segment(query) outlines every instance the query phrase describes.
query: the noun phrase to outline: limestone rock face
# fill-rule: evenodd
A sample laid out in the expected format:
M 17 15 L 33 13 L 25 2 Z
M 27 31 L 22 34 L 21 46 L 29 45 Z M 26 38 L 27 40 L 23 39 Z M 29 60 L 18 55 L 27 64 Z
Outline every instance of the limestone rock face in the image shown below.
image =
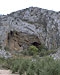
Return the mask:
M 34 35 L 30 35 L 25 33 L 13 31 L 12 30 L 9 34 L 8 32 L 8 36 L 6 45 L 12 50 L 19 50 L 23 49 L 21 50 L 28 48 L 28 45 L 29 47 L 32 43 L 36 42 L 40 42 L 39 41 L 38 37 Z
M 14 12 L 10 14 L 6 15 L 4 15 L 0 16 L 0 45 L 4 48 L 5 46 L 9 46 L 11 48 L 9 49 L 14 49 L 18 50 L 22 48 L 22 49 L 26 47 L 27 48 L 31 43 L 36 42 L 43 44 L 46 46 L 47 46 L 48 49 L 52 49 L 56 48 L 55 49 L 59 47 L 60 45 L 60 12 L 57 12 L 49 10 L 39 8 L 35 7 L 31 7 L 29 8 L 28 8 Z

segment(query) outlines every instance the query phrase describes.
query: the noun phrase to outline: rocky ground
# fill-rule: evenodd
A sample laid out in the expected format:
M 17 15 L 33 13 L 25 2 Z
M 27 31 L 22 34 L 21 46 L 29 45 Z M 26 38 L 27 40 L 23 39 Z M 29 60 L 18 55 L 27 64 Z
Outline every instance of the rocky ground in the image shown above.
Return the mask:
M 12 74 L 10 70 L 8 70 L 2 69 L 4 70 L 0 70 L 0 75 L 20 75 L 18 74 Z

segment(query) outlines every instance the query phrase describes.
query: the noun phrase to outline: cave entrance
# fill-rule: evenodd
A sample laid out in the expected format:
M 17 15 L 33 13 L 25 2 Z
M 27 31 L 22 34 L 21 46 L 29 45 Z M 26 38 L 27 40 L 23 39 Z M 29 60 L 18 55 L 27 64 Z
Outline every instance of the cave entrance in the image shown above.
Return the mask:
M 42 43 L 35 42 L 31 43 L 31 44 L 37 47 L 39 47 L 41 44 Z
M 12 50 L 22 50 L 26 49 L 31 45 L 35 45 L 33 46 L 39 47 L 41 44 L 39 41 L 38 37 L 34 36 L 36 35 L 30 35 L 20 32 L 14 31 L 10 31 L 8 34 L 7 38 L 7 42 L 6 46 L 7 46 Z

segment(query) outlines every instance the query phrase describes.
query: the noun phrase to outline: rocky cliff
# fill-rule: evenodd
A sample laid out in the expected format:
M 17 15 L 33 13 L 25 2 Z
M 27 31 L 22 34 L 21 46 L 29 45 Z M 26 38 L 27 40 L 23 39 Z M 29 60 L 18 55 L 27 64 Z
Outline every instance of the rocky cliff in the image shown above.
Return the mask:
M 1 15 L 0 18 L 0 46 L 2 46 L 2 50 L 5 46 L 8 46 L 9 48 L 14 50 L 15 49 L 17 50 L 26 48 L 30 45 L 35 42 L 37 43 L 44 44 L 48 49 L 52 49 L 56 48 L 55 49 L 59 47 L 60 45 L 60 12 L 57 12 L 49 10 L 39 8 L 35 7 L 32 7 L 28 8 L 14 12 L 10 14 L 6 15 Z

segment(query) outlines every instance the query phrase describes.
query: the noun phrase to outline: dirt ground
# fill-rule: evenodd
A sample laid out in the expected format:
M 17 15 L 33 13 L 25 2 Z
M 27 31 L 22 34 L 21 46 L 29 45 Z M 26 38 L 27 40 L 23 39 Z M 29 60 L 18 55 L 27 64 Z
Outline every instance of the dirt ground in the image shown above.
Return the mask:
M 4 70 L 0 70 L 0 75 L 20 75 L 18 74 L 11 74 L 13 73 L 9 70 L 2 69 Z

